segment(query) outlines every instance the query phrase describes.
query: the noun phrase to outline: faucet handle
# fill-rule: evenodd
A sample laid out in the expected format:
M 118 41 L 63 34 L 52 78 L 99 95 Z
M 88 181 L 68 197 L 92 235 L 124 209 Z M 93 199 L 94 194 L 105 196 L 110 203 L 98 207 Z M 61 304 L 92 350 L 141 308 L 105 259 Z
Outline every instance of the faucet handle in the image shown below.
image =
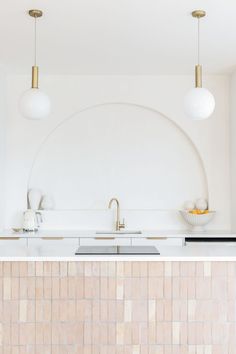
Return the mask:
M 123 222 L 121 223 L 119 223 L 119 229 L 124 229 L 125 227 L 125 220 L 123 217 Z

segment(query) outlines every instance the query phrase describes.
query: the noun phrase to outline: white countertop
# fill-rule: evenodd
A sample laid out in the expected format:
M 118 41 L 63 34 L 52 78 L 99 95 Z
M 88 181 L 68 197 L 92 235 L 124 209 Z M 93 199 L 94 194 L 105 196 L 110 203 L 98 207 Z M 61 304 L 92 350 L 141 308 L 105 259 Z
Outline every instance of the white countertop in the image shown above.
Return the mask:
M 109 237 L 111 235 L 117 238 L 125 238 L 123 237 L 134 238 L 159 237 L 179 238 L 192 237 L 223 237 L 232 238 L 236 237 L 236 233 L 229 230 L 213 230 L 202 232 L 196 232 L 185 230 L 136 230 L 141 232 L 141 234 L 124 233 L 129 230 L 122 231 L 119 233 L 109 232 L 109 230 L 40 230 L 36 232 L 15 232 L 12 230 L 0 230 L 0 238 L 8 237 L 31 238 L 42 238 L 46 237 L 55 238 L 59 237 L 68 238 L 83 238 L 105 236 Z
M 73 251 L 65 248 L 61 250 L 59 256 L 56 248 L 52 247 L 46 256 L 39 253 L 36 257 L 31 249 L 22 247 L 17 251 L 10 252 L 9 244 L 6 247 L 6 251 L 1 253 L 0 260 L 21 261 L 96 261 L 146 261 L 150 260 L 161 261 L 168 261 L 181 260 L 185 261 L 198 260 L 212 260 L 223 261 L 227 260 L 236 261 L 236 243 L 227 242 L 221 244 L 217 243 L 195 244 L 188 244 L 184 246 L 179 246 L 157 245 L 161 255 L 112 255 L 108 256 L 88 255 L 80 255 L 75 256 Z M 32 238 L 36 239 L 45 238 L 55 239 L 59 237 L 68 238 L 85 238 L 99 236 L 94 230 L 42 230 L 36 233 L 16 233 L 10 230 L 3 230 L 0 234 L 1 238 Z M 148 237 L 175 237 L 179 238 L 192 237 L 224 237 L 231 238 L 236 237 L 236 234 L 229 231 L 213 231 L 201 233 L 194 233 L 187 231 L 177 231 L 167 230 L 163 231 L 155 230 L 145 230 L 140 234 L 126 234 L 114 235 L 114 237 L 137 237 L 141 238 Z

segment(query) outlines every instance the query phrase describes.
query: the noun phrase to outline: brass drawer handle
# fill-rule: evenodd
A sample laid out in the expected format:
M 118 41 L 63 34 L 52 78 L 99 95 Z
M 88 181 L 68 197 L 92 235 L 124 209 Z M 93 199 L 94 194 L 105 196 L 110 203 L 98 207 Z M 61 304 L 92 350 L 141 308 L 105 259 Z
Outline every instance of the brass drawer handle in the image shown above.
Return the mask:
M 19 237 L 0 237 L 0 240 L 18 240 L 21 238 Z
M 151 240 L 167 240 L 167 237 L 146 237 L 146 239 Z
M 65 238 L 63 237 L 43 237 L 40 239 L 45 240 L 62 240 Z
M 95 240 L 113 240 L 116 238 L 114 237 L 95 237 Z

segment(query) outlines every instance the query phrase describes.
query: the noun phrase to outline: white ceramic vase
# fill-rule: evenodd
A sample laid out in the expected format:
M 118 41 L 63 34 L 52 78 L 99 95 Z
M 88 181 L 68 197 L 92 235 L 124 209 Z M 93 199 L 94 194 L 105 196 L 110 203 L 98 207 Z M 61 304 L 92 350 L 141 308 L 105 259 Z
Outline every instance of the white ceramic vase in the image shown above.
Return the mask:
M 41 203 L 42 194 L 40 190 L 38 189 L 30 189 L 28 192 L 28 197 L 29 205 L 30 209 L 37 210 L 39 209 L 40 201 Z
M 54 202 L 53 198 L 49 195 L 44 195 L 41 202 L 40 207 L 41 205 L 41 209 L 46 210 L 50 210 L 54 209 Z

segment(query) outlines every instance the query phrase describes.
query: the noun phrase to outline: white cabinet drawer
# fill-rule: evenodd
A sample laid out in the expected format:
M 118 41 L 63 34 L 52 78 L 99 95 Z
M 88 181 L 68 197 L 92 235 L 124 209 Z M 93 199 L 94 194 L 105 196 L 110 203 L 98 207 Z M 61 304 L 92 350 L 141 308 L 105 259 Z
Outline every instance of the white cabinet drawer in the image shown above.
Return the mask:
M 27 239 L 23 238 L 13 237 L 0 237 L 0 256 L 23 256 L 27 256 Z
M 131 245 L 131 241 L 130 238 L 122 237 L 104 236 L 94 236 L 96 237 L 86 238 L 80 238 L 80 244 L 81 246 L 85 246 L 96 245 L 96 246 L 101 245 L 101 246 L 106 245 L 110 246 L 111 245 Z
M 132 239 L 132 245 L 142 245 L 167 246 L 182 246 L 183 244 L 183 238 L 177 238 L 159 237 L 153 237 L 149 236 L 151 237 L 141 238 L 136 238 Z
M 79 245 L 79 239 L 77 238 L 65 238 L 61 237 L 55 238 L 45 237 L 34 239 L 32 238 L 28 240 L 28 245 L 29 251 L 32 256 L 73 256 Z

